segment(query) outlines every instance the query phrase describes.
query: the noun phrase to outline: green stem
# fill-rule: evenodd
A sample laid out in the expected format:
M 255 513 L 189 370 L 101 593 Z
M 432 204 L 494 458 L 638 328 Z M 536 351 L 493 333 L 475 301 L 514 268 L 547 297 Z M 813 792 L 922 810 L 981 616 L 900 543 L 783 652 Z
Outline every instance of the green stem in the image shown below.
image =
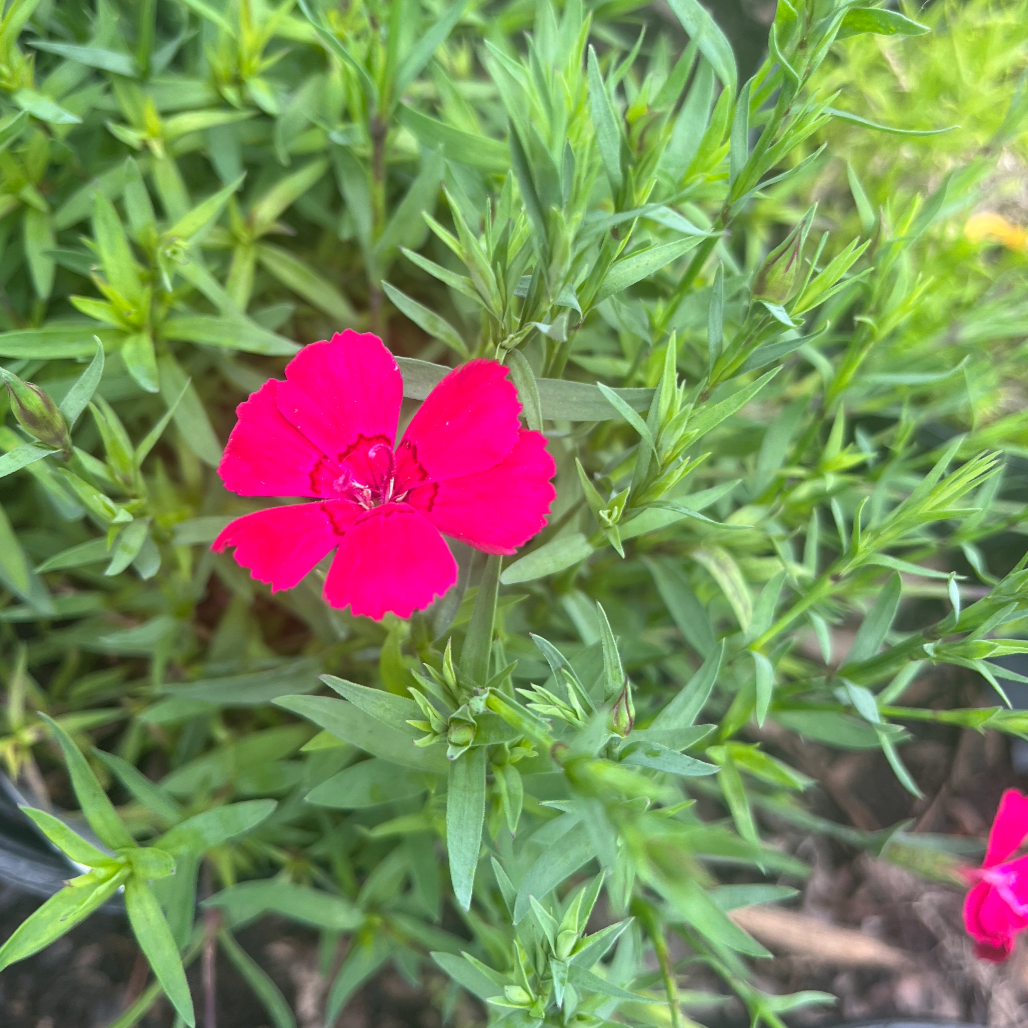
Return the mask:
M 642 926 L 651 939 L 661 972 L 671 1018 L 672 1028 L 683 1028 L 680 1001 L 673 963 L 662 928 L 651 905 L 637 896 L 631 903 L 631 913 L 639 919 Z
M 810 607 L 824 599 L 832 590 L 835 584 L 836 572 L 831 568 L 822 574 L 809 592 L 802 598 L 751 645 L 750 649 L 760 652 L 781 632 Z

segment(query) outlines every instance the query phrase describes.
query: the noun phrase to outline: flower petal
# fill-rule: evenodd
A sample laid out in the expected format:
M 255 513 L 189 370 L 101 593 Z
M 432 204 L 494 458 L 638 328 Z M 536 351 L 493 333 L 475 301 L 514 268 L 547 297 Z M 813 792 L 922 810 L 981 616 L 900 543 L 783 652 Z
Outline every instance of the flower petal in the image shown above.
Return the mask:
M 272 508 L 251 513 L 233 521 L 222 531 L 211 547 L 216 553 L 235 546 L 235 559 L 242 566 L 248 568 L 256 579 L 270 584 L 273 591 L 295 587 L 324 556 L 337 546 L 355 520 L 363 511 L 358 505 L 342 501 L 318 502 Z
M 1013 937 L 1004 937 L 1004 938 L 991 941 L 977 940 L 974 949 L 976 957 L 995 963 L 1001 963 L 1009 959 L 1013 951 Z
M 362 514 L 346 534 L 333 561 L 325 583 L 324 597 L 334 607 L 341 608 L 349 605 L 353 614 L 380 620 L 388 611 L 406 619 L 417 609 L 427 607 L 435 597 L 444 593 L 457 579 L 457 564 L 441 535 L 420 513 L 406 504 L 390 503 Z
M 986 882 L 980 882 L 970 889 L 965 899 L 963 910 L 963 917 L 965 929 L 971 937 L 979 941 L 985 940 L 990 937 L 990 933 L 985 930 L 981 920 L 981 909 L 984 902 L 992 890 L 992 886 Z
M 492 360 L 475 359 L 452 371 L 433 389 L 411 421 L 397 450 L 397 488 L 401 491 L 421 482 L 436 482 L 481 472 L 499 463 L 514 449 L 518 439 L 521 406 L 507 368 Z
M 395 360 L 379 338 L 371 333 L 361 334 L 348 330 L 337 334 L 329 341 L 316 342 L 303 348 L 285 368 L 286 382 L 280 385 L 277 396 L 278 407 L 284 417 L 325 454 L 339 463 L 361 438 L 394 444 L 403 390 L 402 377 Z
M 488 553 L 510 554 L 542 529 L 556 493 L 550 481 L 556 472 L 555 462 L 546 449 L 546 438 L 536 431 L 521 430 L 514 450 L 498 464 L 482 472 L 415 488 L 408 496 L 408 503 L 424 512 L 429 521 L 444 533 Z
M 327 458 L 313 444 L 282 416 L 276 404 L 277 393 L 284 383 L 274 379 L 268 381 L 237 408 L 238 421 L 230 434 L 218 471 L 227 489 L 243 496 L 309 497 L 322 495 L 320 481 Z
M 990 834 L 983 867 L 990 867 L 1006 859 L 1020 846 L 1028 833 L 1028 797 L 1015 789 L 1007 789 L 1002 795 Z
M 992 887 L 982 899 L 978 912 L 978 926 L 982 938 L 991 940 L 1012 935 L 1028 927 L 1028 920 L 1012 908 L 999 889 Z

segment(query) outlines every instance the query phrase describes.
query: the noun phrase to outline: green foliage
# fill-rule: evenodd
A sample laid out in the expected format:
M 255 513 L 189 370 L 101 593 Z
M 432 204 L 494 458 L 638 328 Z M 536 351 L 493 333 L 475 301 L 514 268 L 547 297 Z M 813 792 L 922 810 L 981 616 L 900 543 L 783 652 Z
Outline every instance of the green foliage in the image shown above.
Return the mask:
M 436 967 L 482 1003 L 493 1023 L 528 1026 L 693 1024 L 687 975 L 699 960 L 745 1004 L 754 1023 L 781 1028 L 783 1012 L 830 997 L 764 995 L 745 960 L 766 954 L 727 914 L 734 906 L 785 899 L 808 869 L 763 841 L 766 814 L 908 863 L 902 825 L 874 836 L 812 816 L 802 805 L 814 782 L 770 741 L 794 734 L 839 749 L 879 749 L 906 790 L 921 794 L 902 747 L 925 724 L 1028 735 L 1028 718 L 1004 704 L 1002 656 L 1028 652 L 1023 386 L 1025 242 L 1015 223 L 984 237 L 963 227 L 975 209 L 1010 210 L 1026 158 L 1025 4 L 938 3 L 921 13 L 841 0 L 779 0 L 765 63 L 742 82 L 729 43 L 697 0 L 671 0 L 683 32 L 639 33 L 639 4 L 303 1 L 99 0 L 89 5 L 11 0 L 0 22 L 0 664 L 6 694 L 0 750 L 8 773 L 38 787 L 42 768 L 64 767 L 94 839 L 39 808 L 26 813 L 85 872 L 35 913 L 0 950 L 0 967 L 37 952 L 120 892 L 156 980 L 116 1025 L 135 1024 L 164 991 L 185 1023 L 194 1023 L 183 966 L 216 940 L 280 1027 L 295 1023 L 280 994 L 231 933 L 268 911 L 314 926 L 341 955 L 326 1001 L 329 1021 L 367 978 L 391 960 L 409 977 Z M 348 326 L 380 333 L 398 354 L 408 400 L 422 400 L 453 362 L 482 355 L 508 364 L 529 426 L 547 432 L 559 493 L 546 530 L 508 561 L 460 551 L 460 583 L 425 613 L 375 624 L 324 606 L 319 572 L 274 597 L 209 545 L 229 519 L 260 504 L 227 495 L 215 473 L 236 405 L 302 345 Z M 932 669 L 943 663 L 983 675 L 1000 697 L 990 708 L 948 709 Z M 586 923 L 601 897 L 611 923 L 590 932 Z M 718 804 L 724 820 L 704 821 L 696 797 Z M 197 898 L 221 923 L 205 933 Z M 197 897 L 202 865 L 215 892 Z M 669 935 L 690 954 L 676 967 Z

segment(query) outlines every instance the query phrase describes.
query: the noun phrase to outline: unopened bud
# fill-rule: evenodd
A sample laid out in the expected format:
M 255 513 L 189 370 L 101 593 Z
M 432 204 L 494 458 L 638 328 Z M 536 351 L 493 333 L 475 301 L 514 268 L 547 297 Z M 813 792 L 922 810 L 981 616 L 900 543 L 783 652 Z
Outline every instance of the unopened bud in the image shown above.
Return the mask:
M 577 943 L 579 936 L 577 932 L 570 930 L 563 930 L 556 936 L 555 954 L 559 960 L 565 960 L 571 955 Z
M 509 985 L 504 987 L 504 995 L 508 1002 L 521 1005 L 528 1005 L 532 999 L 530 993 L 522 987 L 515 985 Z
M 621 737 L 625 737 L 632 731 L 634 724 L 635 712 L 630 683 L 626 679 L 625 686 L 619 695 L 611 712 L 610 719 L 610 728 L 612 732 Z
M 35 384 L 23 381 L 11 373 L 5 373 L 5 378 L 13 412 L 17 421 L 26 432 L 41 443 L 56 449 L 68 450 L 71 445 L 64 417 L 48 394 Z
M 458 713 L 450 718 L 447 730 L 447 755 L 450 760 L 455 759 L 465 752 L 473 743 L 477 733 L 477 726 L 475 722 L 461 717 Z
M 476 734 L 476 725 L 469 723 L 451 723 L 448 732 L 448 741 L 452 744 L 458 746 L 468 746 L 473 742 Z
M 794 295 L 801 272 L 804 234 L 801 230 L 803 226 L 798 226 L 781 245 L 771 252 L 758 271 L 754 281 L 752 293 L 754 299 L 768 301 L 779 304 L 785 304 Z

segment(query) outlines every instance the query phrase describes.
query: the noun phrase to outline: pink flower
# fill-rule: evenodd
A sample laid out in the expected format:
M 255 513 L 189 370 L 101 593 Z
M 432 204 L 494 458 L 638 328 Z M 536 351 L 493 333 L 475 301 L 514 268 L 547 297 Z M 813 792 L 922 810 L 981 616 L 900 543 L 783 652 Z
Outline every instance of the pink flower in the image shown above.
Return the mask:
M 1028 927 L 1028 856 L 1007 860 L 1020 846 L 1028 832 L 1028 796 L 1012 789 L 1004 792 L 992 827 L 982 868 L 966 872 L 968 879 L 975 883 L 967 895 L 964 906 L 964 920 L 966 929 L 976 942 L 975 950 L 978 957 L 995 962 L 1002 962 L 1012 954 L 1015 934 Z
M 491 554 L 511 554 L 543 527 L 556 491 L 550 483 L 556 468 L 540 433 L 519 427 L 520 403 L 506 367 L 489 360 L 473 360 L 448 374 L 433 390 L 412 419 L 398 446 L 395 441 L 403 389 L 400 369 L 378 336 L 347 331 L 303 348 L 285 369 L 286 381 L 271 379 L 237 408 L 238 422 L 231 433 L 218 471 L 228 489 L 245 496 L 309 497 L 317 502 L 273 507 L 244 516 L 230 523 L 212 544 L 216 552 L 235 546 L 235 560 L 275 590 L 293 588 L 323 557 L 336 550 L 324 587 L 325 600 L 337 609 L 349 605 L 354 614 L 379 619 L 390 611 L 406 619 L 456 582 L 458 568 L 441 532 Z

